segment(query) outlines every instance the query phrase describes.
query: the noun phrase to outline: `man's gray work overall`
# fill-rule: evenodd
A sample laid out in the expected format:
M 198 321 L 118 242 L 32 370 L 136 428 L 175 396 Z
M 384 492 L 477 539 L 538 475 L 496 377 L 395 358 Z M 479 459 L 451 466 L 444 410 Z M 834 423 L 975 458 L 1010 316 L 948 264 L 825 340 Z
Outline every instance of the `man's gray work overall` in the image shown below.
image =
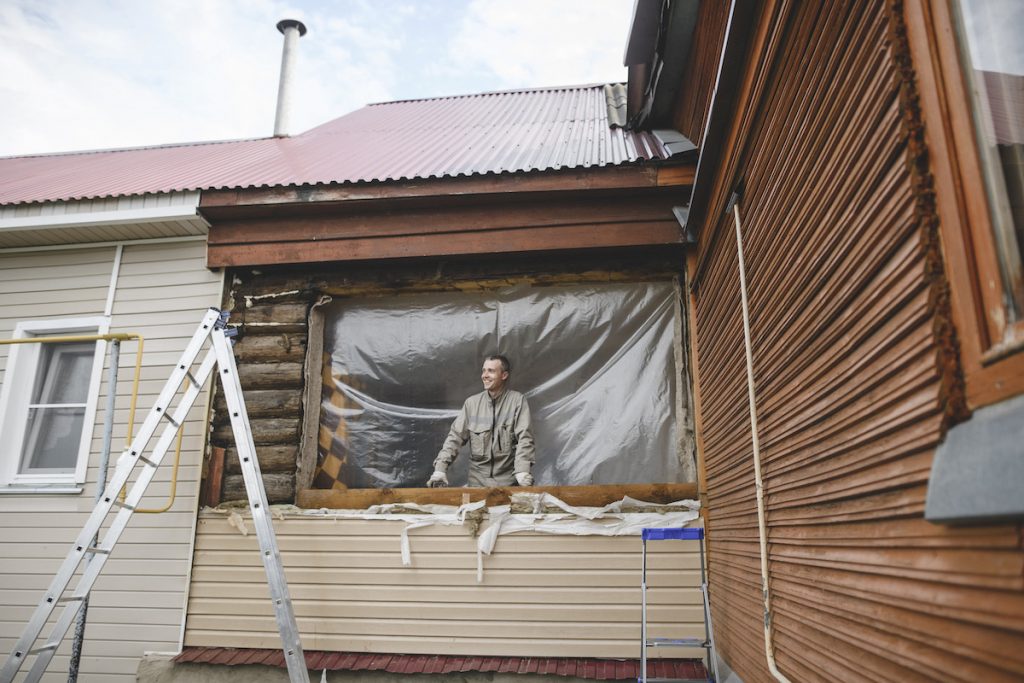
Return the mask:
M 535 451 L 529 407 L 523 395 L 517 391 L 507 390 L 493 400 L 486 391 L 467 398 L 433 464 L 436 471 L 445 472 L 458 455 L 460 448 L 469 440 L 471 450 L 468 483 L 472 487 L 512 486 L 516 484 L 515 476 L 517 472 L 529 473 L 535 460 Z

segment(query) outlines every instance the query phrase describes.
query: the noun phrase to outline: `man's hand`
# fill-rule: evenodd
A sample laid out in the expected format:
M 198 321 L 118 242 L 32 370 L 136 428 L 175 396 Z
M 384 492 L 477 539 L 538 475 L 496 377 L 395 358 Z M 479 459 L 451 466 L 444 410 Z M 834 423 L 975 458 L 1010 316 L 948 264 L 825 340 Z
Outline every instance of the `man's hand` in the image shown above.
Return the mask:
M 528 472 L 515 472 L 515 478 L 518 485 L 523 486 L 532 486 L 534 482 L 533 476 Z
M 447 487 L 449 484 L 448 479 L 445 472 L 435 470 L 427 482 L 427 486 L 432 488 L 439 487 Z

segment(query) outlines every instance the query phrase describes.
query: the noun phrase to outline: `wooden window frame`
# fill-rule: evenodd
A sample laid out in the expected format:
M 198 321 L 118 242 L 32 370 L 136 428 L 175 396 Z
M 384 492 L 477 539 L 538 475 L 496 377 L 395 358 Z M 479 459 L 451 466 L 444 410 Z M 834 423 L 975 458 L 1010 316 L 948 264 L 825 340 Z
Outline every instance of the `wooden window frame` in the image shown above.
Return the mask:
M 961 65 L 961 54 L 956 35 L 953 11 L 948 0 L 907 0 L 904 11 L 932 171 L 943 252 L 950 287 L 954 321 L 958 330 L 963 370 L 969 407 L 975 409 L 1024 393 L 1024 321 L 1008 321 L 999 260 L 969 95 Z
M 310 312 L 308 331 L 309 344 L 307 348 L 305 400 L 307 407 L 302 428 L 299 471 L 296 478 L 296 505 L 301 508 L 365 509 L 371 506 L 387 504 L 459 505 L 486 499 L 488 506 L 509 504 L 511 494 L 519 492 L 548 493 L 574 506 L 604 506 L 628 497 L 651 503 L 665 503 L 698 498 L 697 482 L 657 482 L 630 484 L 614 484 L 493 487 L 398 488 L 330 490 L 310 488 L 316 460 L 317 435 L 319 428 L 319 401 L 312 397 L 309 379 L 320 376 L 324 328 L 323 311 L 315 305 Z M 549 285 L 592 282 L 625 282 L 673 278 L 677 283 L 677 294 L 682 316 L 688 316 L 685 288 L 680 287 L 681 271 L 653 270 L 647 273 L 598 269 L 581 273 L 524 275 L 519 281 Z M 397 288 L 368 286 L 356 288 L 359 293 L 416 293 L 439 290 L 438 285 L 413 285 Z M 474 288 L 499 288 L 510 284 L 506 278 L 472 280 L 455 278 L 462 283 L 471 281 Z M 686 357 L 689 352 L 689 333 L 684 330 L 674 340 L 675 351 Z M 331 294 L 344 297 L 353 294 L 347 286 Z M 676 380 L 685 383 L 691 381 L 690 370 Z M 440 289 L 458 291 L 451 283 L 441 285 Z M 691 420 L 696 420 L 695 407 L 690 404 Z

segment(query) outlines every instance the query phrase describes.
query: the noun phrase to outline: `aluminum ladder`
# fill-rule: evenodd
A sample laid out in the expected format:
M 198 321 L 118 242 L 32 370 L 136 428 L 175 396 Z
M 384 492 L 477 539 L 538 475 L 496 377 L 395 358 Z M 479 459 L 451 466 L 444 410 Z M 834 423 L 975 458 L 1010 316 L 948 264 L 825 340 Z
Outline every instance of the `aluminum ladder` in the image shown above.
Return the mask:
M 707 682 L 714 683 L 718 678 L 718 672 L 706 573 L 705 567 L 704 530 L 701 526 L 691 528 L 642 528 L 642 564 L 641 587 L 642 610 L 641 617 L 641 647 L 640 672 L 637 683 L 690 683 L 691 679 L 647 678 L 647 654 L 649 648 L 670 647 L 697 647 L 705 649 L 707 662 Z M 700 553 L 701 585 L 705 632 L 705 638 L 649 638 L 647 626 L 647 542 L 664 540 L 697 540 Z
M 291 683 L 309 683 L 308 673 L 275 535 L 236 367 L 231 339 L 237 331 L 227 326 L 228 314 L 212 307 L 205 315 L 134 439 L 117 460 L 114 474 L 0 671 L 0 683 L 11 683 L 30 655 L 37 656 L 24 681 L 35 683 L 41 678 L 142 498 L 186 416 L 216 366 L 228 408 L 248 498 L 277 621 Z M 64 606 L 44 644 L 33 650 L 35 643 L 58 603 Z M 91 557 L 70 596 L 64 594 L 79 564 L 86 557 Z M 119 509 L 98 546 L 92 543 L 113 507 Z M 118 496 L 139 463 L 143 466 L 123 501 Z M 142 455 L 153 435 L 162 425 L 162 433 L 149 457 Z M 192 369 L 208 337 L 211 343 L 195 374 Z M 172 401 L 185 381 L 189 383 L 176 406 L 172 408 Z

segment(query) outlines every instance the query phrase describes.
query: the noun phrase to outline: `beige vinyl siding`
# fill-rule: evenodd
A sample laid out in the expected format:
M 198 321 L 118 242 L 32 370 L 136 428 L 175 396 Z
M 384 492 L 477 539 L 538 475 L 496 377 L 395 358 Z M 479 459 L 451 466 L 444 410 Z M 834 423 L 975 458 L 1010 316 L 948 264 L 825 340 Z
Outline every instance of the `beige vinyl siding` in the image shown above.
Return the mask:
M 551 656 L 631 658 L 639 657 L 641 539 L 637 536 L 568 536 L 527 533 L 500 535 L 492 555 L 483 557 L 483 583 L 477 583 L 476 540 L 467 528 L 436 525 L 409 531 L 412 566 L 401 564 L 400 537 L 405 521 L 341 519 L 288 515 L 274 523 L 305 650 L 494 656 Z M 246 520 L 248 535 L 242 535 L 221 513 L 200 512 L 185 638 L 185 645 L 269 648 L 281 647 L 251 518 Z M 649 544 L 649 574 L 652 637 L 703 637 L 699 558 L 695 542 L 670 541 Z M 703 656 L 703 649 L 670 649 L 651 656 Z
M 204 392 L 186 421 L 175 503 L 166 514 L 135 514 L 92 591 L 79 681 L 133 681 L 143 651 L 176 651 L 180 642 L 205 429 L 206 396 Z M 205 269 L 205 242 L 195 241 L 124 244 L 111 311 L 110 332 L 138 332 L 146 338 L 135 426 L 137 430 L 207 308 L 219 305 L 222 287 L 221 273 Z M 103 431 L 108 369 L 104 368 L 92 440 L 93 446 L 84 491 L 77 495 L 0 495 L 0 648 L 6 656 L 93 507 Z M 0 335 L 7 338 L 18 320 L 103 315 L 114 266 L 116 247 L 0 254 Z M 121 351 L 111 459 L 115 461 L 125 444 L 136 342 L 123 342 Z M 142 507 L 163 507 L 169 494 L 174 452 L 172 448 L 143 499 Z M 69 633 L 43 680 L 66 681 L 71 639 Z

